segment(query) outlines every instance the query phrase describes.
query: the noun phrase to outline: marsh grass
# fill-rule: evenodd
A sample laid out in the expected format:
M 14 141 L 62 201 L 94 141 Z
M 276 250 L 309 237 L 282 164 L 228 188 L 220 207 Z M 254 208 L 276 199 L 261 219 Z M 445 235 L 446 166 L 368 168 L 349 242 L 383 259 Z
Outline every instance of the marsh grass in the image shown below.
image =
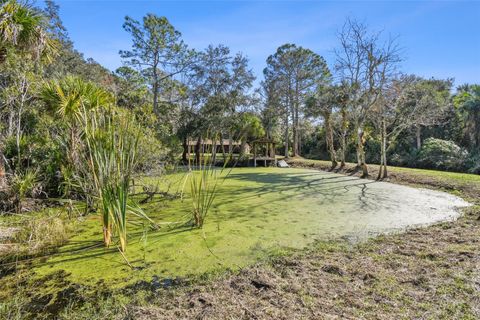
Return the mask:
M 21 320 L 27 318 L 29 314 L 26 309 L 26 305 L 28 305 L 28 301 L 25 297 L 18 295 L 13 296 L 9 301 L 1 302 L 0 305 L 0 319 Z

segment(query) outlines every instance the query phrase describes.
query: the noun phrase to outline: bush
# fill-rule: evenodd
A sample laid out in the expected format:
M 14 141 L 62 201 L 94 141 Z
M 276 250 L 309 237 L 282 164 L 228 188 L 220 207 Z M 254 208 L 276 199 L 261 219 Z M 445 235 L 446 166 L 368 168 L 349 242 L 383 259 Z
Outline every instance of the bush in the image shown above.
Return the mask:
M 10 137 L 6 139 L 5 144 L 4 154 L 7 160 L 7 170 L 12 174 L 19 173 L 27 168 L 31 168 L 35 170 L 41 183 L 42 190 L 50 196 L 58 195 L 59 191 L 58 187 L 61 182 L 61 178 L 59 174 L 61 168 L 61 164 L 65 161 L 65 151 L 61 143 L 60 139 L 53 138 L 48 136 L 43 137 L 39 135 L 23 135 L 19 142 L 19 150 L 18 150 L 15 137 Z
M 137 154 L 138 160 L 137 171 L 142 172 L 146 172 L 158 170 L 162 165 L 169 161 L 169 150 L 160 140 L 155 137 L 155 133 L 147 128 L 142 128 L 138 126 L 134 128 L 142 131 L 139 138 Z
M 465 171 L 465 161 L 468 156 L 468 152 L 457 145 L 452 141 L 430 138 L 425 140 L 424 144 L 421 149 L 418 155 L 418 164 L 423 167 L 428 168 L 435 169 L 459 171 Z
M 419 151 L 416 149 L 410 149 L 412 150 L 408 150 L 401 153 L 396 153 L 391 156 L 389 160 L 390 164 L 396 166 L 414 167 L 418 167 L 418 161 Z
M 476 174 L 480 174 L 480 153 L 476 153 L 478 154 L 471 154 L 468 158 L 465 163 L 466 170 L 470 173 Z

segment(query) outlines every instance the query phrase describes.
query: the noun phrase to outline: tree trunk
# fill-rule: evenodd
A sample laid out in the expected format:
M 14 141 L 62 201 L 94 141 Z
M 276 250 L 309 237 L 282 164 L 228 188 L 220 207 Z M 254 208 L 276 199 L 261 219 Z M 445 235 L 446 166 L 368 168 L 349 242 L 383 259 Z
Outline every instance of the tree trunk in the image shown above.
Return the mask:
M 421 136 L 421 126 L 419 125 L 417 125 L 416 130 L 416 139 L 417 149 L 420 150 L 422 145 Z
M 346 145 L 346 140 L 345 135 L 344 137 L 342 133 L 341 141 L 340 154 L 340 162 L 341 162 L 340 166 L 341 168 L 345 167 L 346 159 L 345 161 Z
M 363 145 L 362 140 L 363 132 L 358 126 L 357 129 L 357 140 L 356 153 L 357 163 L 357 167 L 360 168 L 362 164 L 361 159 L 362 158 L 361 151 L 363 149 Z
M 364 159 L 361 166 L 362 170 L 362 174 L 360 178 L 367 178 L 369 175 L 368 171 L 368 167 Z
M 246 152 L 246 141 L 244 140 L 241 141 L 240 151 L 239 158 L 241 159 L 245 156 Z
M 300 155 L 299 150 L 299 123 L 298 116 L 299 118 L 298 109 L 298 102 L 297 102 L 294 108 L 293 119 L 293 139 L 294 137 L 293 145 L 293 155 L 296 157 Z
M 384 179 L 388 177 L 387 164 L 387 134 L 386 123 L 387 122 L 383 121 L 382 126 L 383 138 L 382 142 L 383 150 L 383 164 L 384 168 L 383 170 L 383 174 L 382 178 Z
M 293 103 L 292 117 L 293 123 L 293 155 L 296 157 L 300 155 L 299 148 L 299 111 L 300 103 L 299 98 L 300 92 L 299 85 L 298 81 L 295 81 L 295 91 L 294 93 L 295 95 Z
M 153 83 L 152 87 L 153 93 L 153 110 L 157 117 L 160 116 L 160 113 L 158 109 L 158 93 L 159 85 L 157 65 L 158 64 L 155 59 L 155 61 L 152 68 L 153 74 Z
M 225 148 L 225 146 L 223 142 L 224 142 L 223 139 L 224 138 L 220 138 L 221 142 L 220 140 L 222 153 L 224 163 L 224 165 L 227 159 Z
M 186 135 L 183 140 L 183 146 L 182 161 L 184 164 L 188 163 L 187 154 L 189 157 L 188 143 L 188 139 Z
M 381 130 L 380 128 L 381 133 L 381 137 L 380 142 L 381 142 L 380 147 L 380 160 L 377 178 L 377 180 L 381 180 L 383 178 L 386 167 L 385 166 L 385 154 L 386 150 L 385 145 L 385 131 L 384 122 L 382 119 Z
M 201 145 L 202 141 L 201 137 L 198 137 L 196 146 L 195 147 L 195 163 L 196 165 L 200 165 L 200 161 L 201 155 L 200 157 L 201 149 Z
M 158 86 L 155 82 L 153 86 L 153 107 L 154 113 L 158 116 L 159 116 L 158 103 Z
M 341 164 L 340 166 L 341 168 L 345 167 L 346 161 L 346 137 L 342 132 L 341 141 L 341 149 L 340 158 Z
M 11 108 L 9 113 L 8 120 L 8 126 L 7 137 L 9 137 L 13 136 L 14 128 L 14 116 L 15 118 L 14 110 L 15 109 Z
M 298 134 L 299 134 L 298 139 L 298 155 L 301 156 L 303 152 L 302 151 L 302 138 L 301 129 L 299 129 Z
M 289 136 L 288 119 L 288 112 L 287 112 L 284 123 L 285 129 L 284 133 L 285 145 L 284 155 L 287 159 L 289 156 Z
M 217 142 L 216 137 L 213 141 L 212 139 L 212 145 L 211 156 L 212 154 L 211 163 L 213 165 L 215 165 L 216 161 L 217 144 Z
M 342 169 L 345 165 L 346 159 L 346 141 L 348 125 L 347 118 L 347 113 L 344 107 L 341 111 L 342 117 L 342 123 L 341 142 L 341 165 Z
M 380 180 L 382 176 L 383 168 L 383 144 L 381 144 L 380 157 L 380 161 L 379 165 L 378 172 L 376 180 Z
M 21 154 L 20 147 L 21 127 L 21 123 L 22 111 L 22 107 L 20 106 L 18 113 L 17 125 L 16 132 L 16 142 L 18 163 L 17 166 L 17 170 L 20 170 L 21 168 Z
M 383 165 L 384 165 L 383 175 L 382 179 L 388 178 L 387 162 L 387 158 L 386 151 L 384 153 Z M 384 150 L 386 150 L 386 144 L 385 142 Z
M 232 161 L 233 157 L 233 137 L 231 133 L 229 135 L 229 161 Z
M 357 159 L 358 167 L 362 169 L 362 174 L 361 178 L 365 178 L 368 177 L 368 167 L 366 163 L 364 145 L 364 136 L 363 125 L 360 125 L 357 132 Z
M 337 165 L 336 155 L 334 143 L 333 130 L 331 123 L 331 115 L 329 112 L 325 112 L 324 117 L 325 123 L 326 139 L 326 143 L 331 162 L 332 162 L 332 169 L 336 167 Z
M 6 179 L 5 164 L 4 160 L 5 158 L 2 150 L 0 150 L 0 190 L 4 189 L 6 186 Z

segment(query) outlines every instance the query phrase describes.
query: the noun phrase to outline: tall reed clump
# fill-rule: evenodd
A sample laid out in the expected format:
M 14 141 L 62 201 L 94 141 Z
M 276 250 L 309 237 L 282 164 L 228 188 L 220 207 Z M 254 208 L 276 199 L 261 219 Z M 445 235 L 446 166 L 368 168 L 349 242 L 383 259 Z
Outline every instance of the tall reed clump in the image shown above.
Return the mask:
M 97 112 L 95 116 L 88 117 L 88 124 L 85 136 L 88 149 L 88 160 L 93 180 L 96 197 L 100 205 L 102 216 L 104 242 L 107 247 L 111 245 L 113 235 L 118 236 L 120 251 L 125 252 L 127 245 L 127 215 L 132 214 L 143 217 L 148 219 L 141 209 L 129 197 L 131 178 L 136 166 L 139 133 L 131 124 L 131 119 L 116 111 L 111 110 L 107 112 Z
M 195 227 L 202 228 L 204 224 L 205 220 L 211 209 L 218 192 L 218 187 L 228 176 L 229 172 L 224 173 L 224 169 L 226 168 L 227 160 L 221 169 L 215 168 L 214 158 L 207 155 L 206 150 L 202 150 L 202 155 L 193 164 L 189 161 L 189 172 L 187 178 L 189 182 L 190 190 L 190 195 L 192 199 L 192 222 Z

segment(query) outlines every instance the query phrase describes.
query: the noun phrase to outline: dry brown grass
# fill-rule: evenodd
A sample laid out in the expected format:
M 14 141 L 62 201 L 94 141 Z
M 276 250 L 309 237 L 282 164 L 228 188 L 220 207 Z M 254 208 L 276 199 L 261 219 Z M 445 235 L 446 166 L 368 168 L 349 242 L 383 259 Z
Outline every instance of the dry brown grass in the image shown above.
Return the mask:
M 471 215 L 478 212 L 472 212 L 457 222 L 446 223 L 422 229 L 412 230 L 404 234 L 386 236 L 354 247 L 343 244 L 324 244 L 297 255 L 277 259 L 269 265 L 261 265 L 244 270 L 239 274 L 191 288 L 187 287 L 168 292 L 160 291 L 149 306 L 129 306 L 135 319 L 330 319 L 478 319 L 480 315 L 480 245 L 480 223 Z
M 0 271 L 4 272 L 16 267 L 14 261 L 23 260 L 51 253 L 67 241 L 74 227 L 74 220 L 67 219 L 57 212 L 56 213 L 36 216 L 25 216 L 12 226 L 4 227 L 0 231 L 2 233 L 0 251 Z

